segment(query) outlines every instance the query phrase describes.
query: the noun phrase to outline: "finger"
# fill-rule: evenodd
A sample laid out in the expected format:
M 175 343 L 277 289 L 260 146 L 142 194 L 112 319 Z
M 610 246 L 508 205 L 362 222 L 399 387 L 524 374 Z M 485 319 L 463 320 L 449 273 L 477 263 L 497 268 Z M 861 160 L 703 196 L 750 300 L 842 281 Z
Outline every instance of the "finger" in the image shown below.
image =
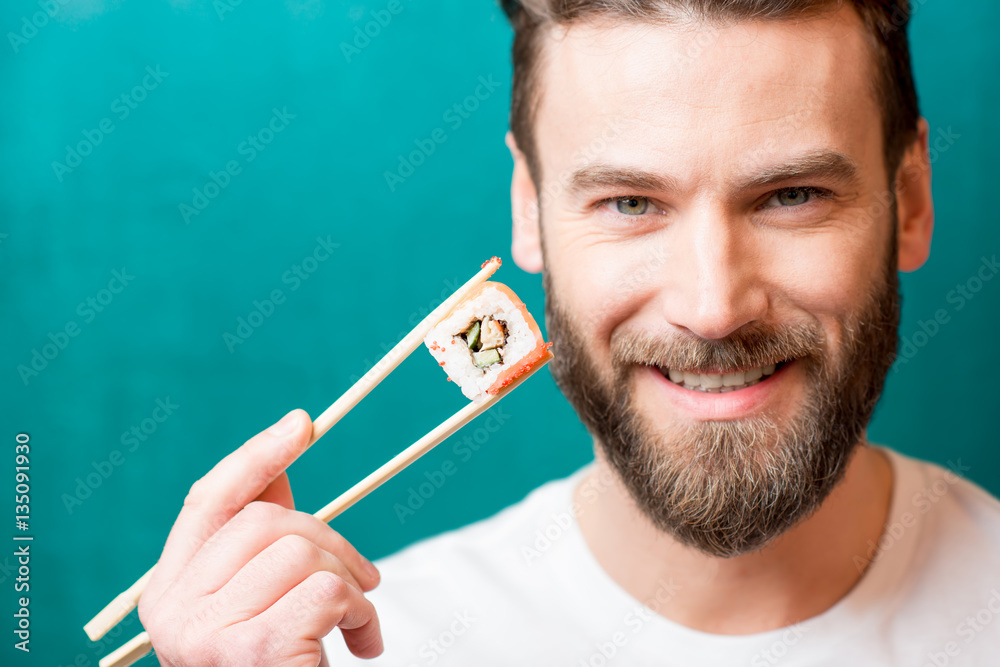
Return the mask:
M 270 502 L 281 506 L 288 509 L 294 509 L 294 501 L 287 472 L 283 472 L 274 479 L 262 493 L 255 498 L 256 501 Z
M 309 642 L 318 641 L 339 626 L 349 650 L 359 658 L 374 658 L 383 652 L 383 643 L 377 614 L 373 605 L 363 594 L 336 575 L 324 571 L 315 573 L 290 591 L 264 612 L 243 624 L 250 633 L 266 633 L 276 637 L 294 638 Z M 294 650 L 299 647 L 288 646 L 285 650 Z
M 274 426 L 252 438 L 221 461 L 191 487 L 180 513 L 171 530 L 154 573 L 149 582 L 144 597 L 150 595 L 155 598 L 176 579 L 179 572 L 209 537 L 261 493 L 308 447 L 311 436 L 311 421 L 303 410 L 293 410 Z
M 352 544 L 329 526 L 310 514 L 286 509 L 272 503 L 252 502 L 211 537 L 177 577 L 177 589 L 182 590 L 192 599 L 217 591 L 231 579 L 245 564 L 284 536 L 297 535 L 340 558 L 363 591 L 371 590 L 379 583 L 380 575 L 374 565 L 360 554 Z
M 296 586 L 318 571 L 326 571 L 337 575 L 360 592 L 360 586 L 340 559 L 299 535 L 287 535 L 270 545 L 247 563 L 220 589 L 209 597 L 208 603 L 213 611 L 213 622 L 219 627 L 224 627 L 247 620 L 263 612 Z

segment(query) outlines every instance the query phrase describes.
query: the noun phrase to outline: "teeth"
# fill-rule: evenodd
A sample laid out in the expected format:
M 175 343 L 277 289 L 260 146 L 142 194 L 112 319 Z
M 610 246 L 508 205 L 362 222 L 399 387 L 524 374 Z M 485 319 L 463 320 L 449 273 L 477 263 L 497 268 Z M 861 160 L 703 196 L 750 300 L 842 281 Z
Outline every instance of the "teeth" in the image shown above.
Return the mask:
M 776 364 L 756 368 L 748 371 L 724 374 L 703 374 L 673 369 L 667 369 L 664 373 L 671 381 L 690 389 L 714 393 L 723 393 L 740 389 L 756 384 L 774 373 L 776 369 Z
M 717 389 L 723 387 L 723 375 L 713 374 L 710 375 L 706 374 L 701 374 L 700 376 L 702 388 Z
M 735 387 L 744 384 L 744 379 L 745 373 L 740 372 L 738 373 L 727 374 L 722 377 L 722 385 L 725 387 Z

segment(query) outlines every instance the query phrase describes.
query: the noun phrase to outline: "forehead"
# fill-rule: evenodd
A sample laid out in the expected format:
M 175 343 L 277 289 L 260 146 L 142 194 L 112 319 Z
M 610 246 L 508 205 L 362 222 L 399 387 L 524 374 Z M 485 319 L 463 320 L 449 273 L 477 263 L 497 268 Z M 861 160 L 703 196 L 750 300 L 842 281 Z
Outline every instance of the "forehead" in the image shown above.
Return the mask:
M 874 93 L 872 52 L 861 19 L 849 6 L 808 20 L 760 21 L 721 26 L 701 23 L 662 25 L 604 20 L 576 25 L 550 33 L 545 43 L 535 135 L 544 177 L 594 161 L 650 168 L 652 160 L 682 178 L 724 180 L 735 173 L 746 174 L 800 154 L 834 150 L 854 157 L 864 171 L 881 167 L 881 116 Z

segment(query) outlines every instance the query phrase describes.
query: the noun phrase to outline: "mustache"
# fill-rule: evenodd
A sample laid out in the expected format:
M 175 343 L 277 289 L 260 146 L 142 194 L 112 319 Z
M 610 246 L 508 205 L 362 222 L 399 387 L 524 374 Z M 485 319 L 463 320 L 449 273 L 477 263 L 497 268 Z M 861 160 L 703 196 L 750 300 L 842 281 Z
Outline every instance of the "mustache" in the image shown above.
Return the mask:
M 761 323 L 754 323 L 731 333 L 724 339 L 705 339 L 693 334 L 676 332 L 665 335 L 646 332 L 620 332 L 612 336 L 611 349 L 613 363 L 620 369 L 630 365 L 651 365 L 699 373 L 715 373 L 738 372 L 793 359 L 812 358 L 821 359 L 824 351 L 824 341 L 819 327 L 806 324 L 790 324 L 779 328 Z

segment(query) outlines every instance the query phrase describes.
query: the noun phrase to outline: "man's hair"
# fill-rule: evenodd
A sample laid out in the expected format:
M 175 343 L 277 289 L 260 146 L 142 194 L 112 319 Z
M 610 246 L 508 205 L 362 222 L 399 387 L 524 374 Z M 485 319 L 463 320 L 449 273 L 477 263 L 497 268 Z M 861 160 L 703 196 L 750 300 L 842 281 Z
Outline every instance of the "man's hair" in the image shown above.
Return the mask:
M 512 49 L 513 79 L 510 115 L 510 127 L 519 148 L 525 156 L 536 187 L 540 187 L 541 175 L 533 131 L 536 113 L 541 99 L 540 79 L 543 38 L 552 27 L 568 27 L 588 20 L 605 19 L 642 23 L 667 24 L 689 19 L 725 24 L 730 23 L 807 18 L 841 6 L 845 0 L 500 0 L 515 33 Z M 893 189 L 896 172 L 906 149 L 916 137 L 919 112 L 906 31 L 910 16 L 909 0 L 848 0 L 863 20 L 875 58 L 875 96 L 881 107 L 884 152 L 889 188 Z

